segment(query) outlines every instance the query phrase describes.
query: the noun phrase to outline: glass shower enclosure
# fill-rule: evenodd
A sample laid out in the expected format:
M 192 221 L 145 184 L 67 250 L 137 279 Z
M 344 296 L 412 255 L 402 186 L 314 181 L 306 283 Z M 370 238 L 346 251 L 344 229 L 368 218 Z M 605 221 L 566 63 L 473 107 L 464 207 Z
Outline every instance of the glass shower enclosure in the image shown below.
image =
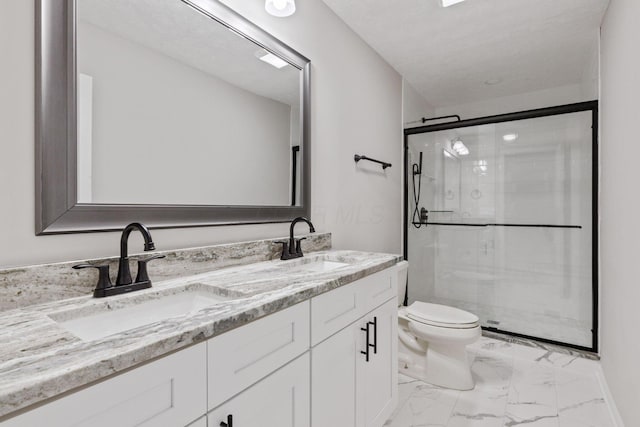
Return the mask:
M 421 301 L 450 305 L 475 313 L 485 329 L 597 352 L 597 101 L 504 115 L 405 129 L 405 257 L 409 260 L 408 302 Z

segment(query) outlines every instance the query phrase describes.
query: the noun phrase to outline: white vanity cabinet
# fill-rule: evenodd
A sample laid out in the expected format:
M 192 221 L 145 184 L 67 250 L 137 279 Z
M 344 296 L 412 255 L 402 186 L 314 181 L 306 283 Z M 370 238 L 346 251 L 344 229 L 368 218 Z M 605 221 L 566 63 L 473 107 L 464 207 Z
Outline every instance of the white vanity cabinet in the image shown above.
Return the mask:
M 397 402 L 397 275 L 392 267 L 256 320 L 197 344 L 65 396 L 1 423 L 1 427 L 29 427 L 39 425 L 51 427 L 83 426 L 90 427 L 131 427 L 135 426 L 182 427 L 223 427 L 230 424 L 237 427 L 381 427 L 391 414 Z
M 312 323 L 312 342 L 317 343 L 311 350 L 312 359 L 311 368 L 312 427 L 340 426 L 351 427 L 381 427 L 391 414 L 397 402 L 397 296 L 394 269 L 387 269 L 341 288 L 312 299 L 312 318 L 319 324 Z M 348 323 L 345 319 L 352 319 L 354 311 L 360 315 L 354 322 Z M 344 300 L 345 294 L 354 298 Z

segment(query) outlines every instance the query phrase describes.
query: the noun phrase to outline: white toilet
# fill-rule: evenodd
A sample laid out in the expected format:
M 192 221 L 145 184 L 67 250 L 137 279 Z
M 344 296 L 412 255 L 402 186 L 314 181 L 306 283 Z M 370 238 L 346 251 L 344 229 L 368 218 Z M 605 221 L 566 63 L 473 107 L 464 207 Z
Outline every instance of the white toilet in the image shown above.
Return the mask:
M 475 388 L 466 351 L 466 346 L 478 340 L 481 335 L 479 319 L 476 315 L 453 307 L 416 301 L 407 307 L 402 306 L 405 297 L 408 262 L 397 263 L 398 273 L 398 332 L 399 338 L 398 357 L 399 371 L 408 376 L 442 387 L 459 390 L 469 390 Z

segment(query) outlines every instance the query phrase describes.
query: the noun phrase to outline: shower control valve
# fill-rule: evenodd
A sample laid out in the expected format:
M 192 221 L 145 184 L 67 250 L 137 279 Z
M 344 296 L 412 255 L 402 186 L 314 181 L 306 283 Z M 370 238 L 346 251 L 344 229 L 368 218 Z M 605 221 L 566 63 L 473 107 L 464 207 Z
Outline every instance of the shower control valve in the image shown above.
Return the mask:
M 424 207 L 420 209 L 420 223 L 426 224 L 428 221 L 428 210 Z

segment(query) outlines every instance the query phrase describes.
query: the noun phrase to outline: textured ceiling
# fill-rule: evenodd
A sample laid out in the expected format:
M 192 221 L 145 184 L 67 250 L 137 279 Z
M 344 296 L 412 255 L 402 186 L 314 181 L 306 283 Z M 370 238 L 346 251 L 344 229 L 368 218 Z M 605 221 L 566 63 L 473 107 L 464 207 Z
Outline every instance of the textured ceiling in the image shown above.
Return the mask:
M 455 105 L 571 84 L 580 83 L 588 64 L 597 50 L 598 30 L 609 0 L 469 0 L 447 8 L 441 8 L 439 0 L 323 0 L 326 4 L 387 61 L 435 107 Z

